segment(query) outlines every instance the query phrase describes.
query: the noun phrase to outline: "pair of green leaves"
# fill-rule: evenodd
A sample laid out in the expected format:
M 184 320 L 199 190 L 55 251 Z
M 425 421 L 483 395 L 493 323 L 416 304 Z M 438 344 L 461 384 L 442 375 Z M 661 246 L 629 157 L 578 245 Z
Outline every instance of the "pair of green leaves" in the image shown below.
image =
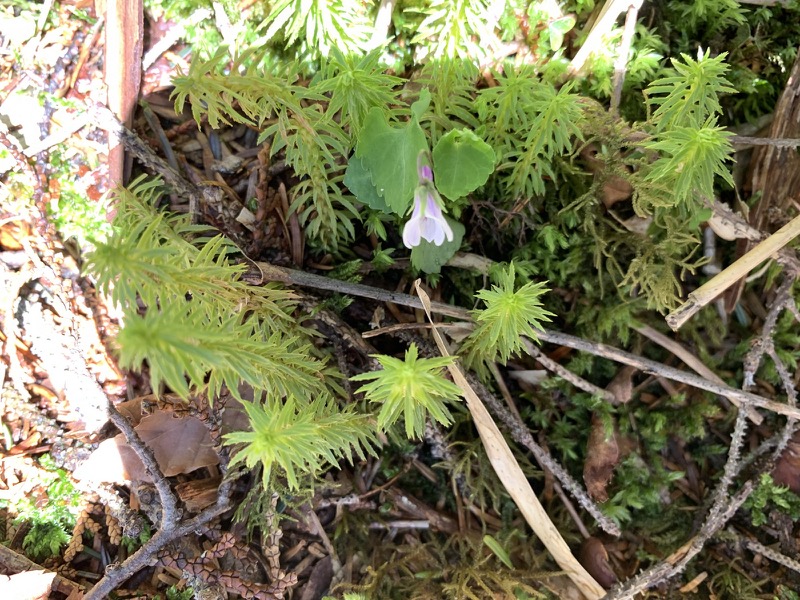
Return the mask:
M 417 160 L 420 153 L 428 150 L 428 140 L 420 124 L 430 104 L 431 93 L 425 88 L 420 94 L 419 100 L 412 104 L 410 119 L 400 127 L 391 125 L 380 108 L 373 108 L 368 114 L 361 129 L 354 154 L 350 159 L 344 179 L 345 184 L 361 203 L 388 214 L 405 215 L 411 206 L 415 190 L 418 185 Z M 495 156 L 493 149 L 470 130 L 463 129 L 450 131 L 441 138 L 433 149 L 434 182 L 441 196 L 452 201 L 465 196 L 484 184 L 494 170 Z M 454 233 L 454 240 L 439 247 L 424 241 L 412 251 L 412 265 L 428 273 L 438 273 L 441 267 L 460 247 L 465 230 L 461 224 L 447 219 Z

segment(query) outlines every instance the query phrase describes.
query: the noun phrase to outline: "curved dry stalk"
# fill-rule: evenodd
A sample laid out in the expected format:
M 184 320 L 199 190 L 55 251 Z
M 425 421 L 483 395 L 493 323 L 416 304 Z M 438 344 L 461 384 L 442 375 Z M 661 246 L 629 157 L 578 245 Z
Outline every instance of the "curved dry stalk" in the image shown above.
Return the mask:
M 573 555 L 568 545 L 543 508 L 499 429 L 458 365 L 448 365 L 448 369 L 454 381 L 463 392 L 472 417 L 490 461 L 499 478 L 532 529 L 577 588 L 590 600 L 598 600 L 605 595 L 605 590 L 598 584 Z M 422 302 L 429 320 L 432 321 L 429 298 L 417 279 L 415 286 Z M 433 333 L 441 354 L 448 357 L 449 353 L 442 337 L 434 326 Z
M 507 429 L 514 441 L 529 450 L 541 467 L 551 472 L 557 480 L 579 503 L 595 520 L 599 527 L 609 535 L 620 536 L 621 532 L 620 528 L 604 514 L 579 483 L 543 448 L 536 442 L 530 432 L 521 419 L 515 416 L 472 375 L 468 374 L 467 379 L 482 401 Z

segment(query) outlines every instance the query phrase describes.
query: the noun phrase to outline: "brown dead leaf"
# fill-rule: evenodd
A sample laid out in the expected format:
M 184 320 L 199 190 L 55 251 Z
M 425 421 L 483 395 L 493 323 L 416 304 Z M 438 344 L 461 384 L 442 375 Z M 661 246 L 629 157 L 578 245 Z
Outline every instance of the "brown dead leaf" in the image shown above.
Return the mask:
M 610 565 L 607 551 L 601 540 L 595 537 L 589 537 L 582 545 L 579 554 L 579 559 L 581 563 L 594 578 L 599 583 L 606 589 L 610 589 L 618 580 L 616 575 Z
M 249 419 L 241 402 L 229 394 L 225 399 L 225 407 L 222 418 L 221 430 L 223 434 L 229 433 L 235 431 L 249 431 L 251 427 Z M 254 393 L 252 388 L 248 385 L 242 384 L 239 388 L 239 392 L 243 400 L 250 402 L 254 401 Z
M 168 411 L 158 411 L 142 418 L 136 430 L 141 438 L 152 450 L 164 475 L 168 477 L 183 473 L 188 473 L 200 468 L 218 464 L 219 458 L 213 449 L 211 439 L 206 427 L 198 418 L 191 416 L 176 418 Z
M 616 176 L 610 176 L 604 183 L 602 187 L 602 201 L 606 208 L 609 208 L 618 202 L 630 199 L 633 192 L 632 186 L 623 178 Z
M 200 468 L 219 464 L 219 458 L 213 449 L 210 436 L 204 424 L 197 417 L 187 416 L 176 418 L 171 411 L 158 411 L 150 415 L 144 416 L 135 428 L 141 439 L 152 451 L 163 474 L 168 477 L 184 473 L 188 473 Z M 74 473 L 76 478 L 85 481 L 121 483 L 125 481 L 136 481 L 151 482 L 152 480 L 135 452 L 128 444 L 121 434 L 112 439 L 104 441 Z
M 612 380 L 605 389 L 613 394 L 615 399 L 618 404 L 624 404 L 630 401 L 632 397 L 633 387 L 633 375 L 637 372 L 636 368 L 626 365 L 620 368 Z
M 646 237 L 649 229 L 653 221 L 653 217 L 642 217 L 635 215 L 626 219 L 622 218 L 614 211 L 609 209 L 607 213 L 628 231 L 641 237 Z
M 615 434 L 607 435 L 607 429 L 602 420 L 595 414 L 592 419 L 591 431 L 588 439 L 586 459 L 584 466 L 584 479 L 589 495 L 598 502 L 604 502 L 608 499 L 607 486 L 613 476 L 613 472 L 620 459 L 620 453 Z
M 138 397 L 120 403 L 115 406 L 118 412 L 120 412 L 134 427 L 138 425 L 142 417 L 142 397 Z
M 789 487 L 795 493 L 800 494 L 800 434 L 795 433 L 787 445 L 786 448 L 776 462 L 772 475 L 773 479 L 776 484 Z
M 23 250 L 24 247 L 21 241 L 31 237 L 31 225 L 26 221 L 13 219 L 6 222 L 0 228 L 0 246 L 3 250 L 16 251 Z
M 629 182 L 620 176 L 608 173 L 607 163 L 599 158 L 600 155 L 596 145 L 592 144 L 588 144 L 581 152 L 581 156 L 585 160 L 589 170 L 595 174 L 596 179 L 601 177 L 602 187 L 601 200 L 606 208 L 610 208 L 616 203 L 630 199 L 633 193 L 633 189 Z

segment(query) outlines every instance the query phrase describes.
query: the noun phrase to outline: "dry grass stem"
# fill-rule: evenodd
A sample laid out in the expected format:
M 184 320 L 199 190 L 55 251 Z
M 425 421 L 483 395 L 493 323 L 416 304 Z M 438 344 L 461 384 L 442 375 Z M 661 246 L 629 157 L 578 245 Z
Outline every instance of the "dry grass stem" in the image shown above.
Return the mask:
M 528 523 L 559 565 L 566 573 L 578 589 L 590 600 L 600 599 L 605 595 L 605 591 L 589 574 L 573 555 L 568 545 L 543 508 L 500 431 L 478 396 L 467 381 L 459 366 L 451 365 L 448 369 L 455 382 L 464 394 L 471 414 L 493 468 L 506 489 L 515 502 Z M 418 280 L 415 285 L 428 317 L 432 321 L 429 299 Z M 433 333 L 442 355 L 449 355 L 445 342 L 434 326 Z
M 676 331 L 700 310 L 715 299 L 723 292 L 749 273 L 754 268 L 772 256 L 800 234 L 800 216 L 798 216 L 760 243 L 747 253 L 717 275 L 693 292 L 689 293 L 689 299 L 681 306 L 666 317 L 667 324 Z

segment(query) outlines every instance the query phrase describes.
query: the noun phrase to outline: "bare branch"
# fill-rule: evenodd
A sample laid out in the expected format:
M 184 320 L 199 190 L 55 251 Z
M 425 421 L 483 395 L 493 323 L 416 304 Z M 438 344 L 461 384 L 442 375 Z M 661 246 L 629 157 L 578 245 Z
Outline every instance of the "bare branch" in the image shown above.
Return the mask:
M 109 594 L 126 580 L 143 568 L 151 564 L 155 559 L 155 554 L 170 543 L 182 537 L 187 536 L 202 528 L 217 516 L 226 511 L 231 507 L 230 497 L 234 480 L 224 480 L 220 486 L 216 503 L 193 518 L 179 523 L 167 524 L 156 532 L 152 538 L 121 564 L 108 566 L 104 577 L 89 591 L 83 600 L 100 600 L 107 598 Z
M 739 492 L 733 497 L 715 521 L 708 519 L 699 533 L 690 541 L 666 559 L 643 572 L 614 589 L 605 596 L 603 600 L 632 600 L 636 595 L 661 582 L 669 579 L 680 573 L 686 566 L 702 549 L 708 540 L 726 524 L 753 491 L 752 482 L 747 482 Z
M 113 423 L 124 435 L 128 443 L 133 449 L 144 465 L 152 479 L 157 490 L 162 507 L 162 517 L 159 528 L 163 529 L 174 523 L 178 523 L 181 518 L 181 511 L 177 508 L 178 501 L 169 484 L 162 472 L 152 451 L 141 439 L 133 426 L 116 408 L 109 400 L 109 416 Z

